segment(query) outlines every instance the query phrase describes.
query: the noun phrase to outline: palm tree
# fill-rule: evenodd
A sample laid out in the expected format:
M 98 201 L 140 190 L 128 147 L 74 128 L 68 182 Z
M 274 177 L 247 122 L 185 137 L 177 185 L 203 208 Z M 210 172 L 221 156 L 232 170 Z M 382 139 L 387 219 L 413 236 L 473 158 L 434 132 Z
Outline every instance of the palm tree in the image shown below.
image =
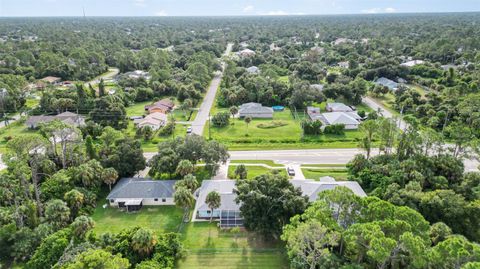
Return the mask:
M 71 213 L 72 211 L 71 218 L 73 219 L 75 218 L 79 210 L 83 204 L 85 200 L 85 198 L 84 194 L 75 189 L 73 189 L 64 194 L 64 200 L 68 203 L 66 204 L 70 207 Z
M 140 254 L 140 255 L 145 256 L 150 254 L 153 250 L 156 244 L 156 240 L 154 235 L 153 232 L 147 229 L 139 228 L 135 233 L 132 238 L 132 248 Z
M 111 187 L 113 183 L 114 184 L 118 178 L 118 174 L 116 170 L 115 169 L 110 167 L 103 170 L 102 174 L 103 182 L 109 186 L 110 191 L 111 191 Z
M 184 222 L 187 216 L 188 210 L 188 209 L 194 205 L 195 201 L 195 199 L 192 194 L 190 190 L 189 190 L 185 187 L 181 186 L 175 190 L 174 197 L 174 201 L 176 205 L 184 209 Z
M 188 160 L 181 160 L 178 165 L 176 169 L 176 173 L 181 175 L 183 177 L 194 172 L 194 165 Z
M 243 164 L 239 164 L 241 165 L 237 165 L 234 171 L 235 178 L 246 179 L 247 177 L 247 169 L 245 165 Z
M 77 171 L 77 176 L 79 180 L 80 181 L 81 181 L 84 186 L 84 187 L 88 187 L 94 185 L 95 177 L 95 172 L 90 166 L 86 164 L 81 164 L 83 165 L 78 166 Z
M 363 136 L 360 142 L 360 147 L 364 149 L 365 149 L 366 153 L 367 157 L 366 155 L 367 161 L 370 157 L 371 149 L 375 133 L 378 131 L 378 125 L 376 121 L 374 120 L 367 120 L 360 125 L 359 129 Z
M 93 228 L 95 223 L 94 222 L 90 217 L 86 216 L 80 216 L 75 219 L 75 220 L 71 225 L 72 228 L 75 235 L 79 238 L 83 239 L 88 231 L 92 229 Z
M 211 210 L 211 214 L 210 221 L 211 222 L 213 218 L 213 211 L 221 206 L 221 199 L 220 194 L 216 191 L 210 191 L 212 192 L 208 193 L 205 201 L 208 206 Z
M 183 180 L 177 181 L 177 183 L 175 185 L 175 189 L 181 188 L 182 187 L 186 188 L 192 193 L 196 192 L 195 191 L 199 186 L 199 184 L 196 178 L 196 177 L 191 174 L 189 174 L 185 176 Z
M 248 137 L 248 127 L 250 123 L 252 120 L 253 119 L 249 116 L 246 116 L 244 120 L 247 126 L 247 134 L 246 134 Z
M 232 115 L 232 117 L 233 119 L 238 112 L 238 107 L 236 106 L 231 106 L 229 110 L 231 115 Z M 235 122 L 234 120 L 233 122 Z

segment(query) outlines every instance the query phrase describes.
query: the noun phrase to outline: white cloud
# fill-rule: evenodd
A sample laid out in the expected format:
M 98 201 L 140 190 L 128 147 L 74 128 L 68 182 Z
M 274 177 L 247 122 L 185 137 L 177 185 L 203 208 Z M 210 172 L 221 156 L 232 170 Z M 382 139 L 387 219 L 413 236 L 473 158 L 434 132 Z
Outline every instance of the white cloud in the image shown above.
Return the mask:
M 167 12 L 165 10 L 162 10 L 155 12 L 155 16 L 168 16 Z
M 396 12 L 396 9 L 391 7 L 387 7 L 389 8 L 376 8 L 366 9 L 362 10 L 362 13 L 370 14 L 385 13 L 392 13 Z
M 270 11 L 266 13 L 261 13 L 258 15 L 275 16 L 280 16 L 297 15 L 305 15 L 305 13 L 299 12 L 293 13 L 289 13 L 282 10 L 279 10 L 275 11 Z
M 389 7 L 385 9 L 385 12 L 388 13 L 392 13 L 396 12 L 396 9 L 394 8 Z
M 252 5 L 248 5 L 243 8 L 243 12 L 250 12 L 254 10 L 254 6 Z
M 146 5 L 145 0 L 133 0 L 133 4 L 136 6 L 141 7 L 145 7 Z

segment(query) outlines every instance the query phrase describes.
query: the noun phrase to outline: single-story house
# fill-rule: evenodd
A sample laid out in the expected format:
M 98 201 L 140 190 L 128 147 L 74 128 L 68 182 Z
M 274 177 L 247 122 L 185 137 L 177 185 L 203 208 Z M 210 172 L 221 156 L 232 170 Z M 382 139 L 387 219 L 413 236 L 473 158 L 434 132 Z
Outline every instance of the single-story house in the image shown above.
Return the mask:
M 326 111 L 331 112 L 350 112 L 354 111 L 351 107 L 346 105 L 342 103 L 327 103 L 326 107 Z
M 346 43 L 352 43 L 354 42 L 350 39 L 346 38 L 337 38 L 334 42 L 333 40 L 333 45 L 337 45 L 335 46 L 340 45 Z
M 375 81 L 375 84 L 387 87 L 391 90 L 394 91 L 396 91 L 398 88 L 399 83 L 396 82 L 387 78 L 383 77 L 379 78 Z
M 266 107 L 259 103 L 255 103 L 251 102 L 253 103 L 246 103 L 241 105 L 239 109 L 239 118 L 243 118 L 248 116 L 254 118 L 273 118 L 273 109 L 270 107 Z
M 124 76 L 125 74 L 128 78 L 135 79 L 144 78 L 145 80 L 149 80 L 151 77 L 149 73 L 149 72 L 144 71 L 140 70 L 136 70 L 134 71 L 125 73 Z
M 192 221 L 199 219 L 209 219 L 212 217 L 220 222 L 220 227 L 224 228 L 231 227 L 236 227 L 243 226 L 243 219 L 240 215 L 240 205 L 235 202 L 236 194 L 234 193 L 235 185 L 235 180 L 203 180 L 200 188 L 195 192 L 196 202 L 194 214 Z M 220 207 L 212 211 L 205 202 L 207 196 L 211 191 L 216 191 L 220 194 L 221 200 Z
M 361 117 L 355 112 L 330 112 L 328 113 L 322 113 L 320 117 L 318 118 L 324 125 L 325 126 L 337 124 L 341 124 L 345 125 L 345 129 L 348 130 L 358 129 L 360 122 Z
M 160 112 L 165 114 L 169 112 L 174 109 L 175 104 L 169 99 L 165 98 L 150 105 L 148 105 L 144 107 L 146 111 L 147 111 L 150 113 Z
M 42 123 L 47 123 L 56 120 L 58 120 L 64 123 L 77 127 L 85 125 L 85 118 L 82 116 L 75 113 L 69 112 L 68 111 L 54 116 L 46 115 L 35 116 L 31 116 L 27 119 L 25 123 L 28 127 L 33 129 L 38 128 L 38 126 Z
M 41 79 L 40 80 L 40 81 L 51 84 L 55 84 L 60 82 L 61 80 L 61 78 L 60 77 L 48 76 L 46 77 L 45 77 Z
M 320 192 L 327 190 L 331 190 L 341 186 L 345 187 L 351 190 L 356 195 L 362 197 L 366 197 L 367 195 L 359 184 L 355 181 L 337 181 L 331 177 L 327 176 L 325 177 L 321 177 L 318 182 L 310 179 L 302 180 L 291 180 L 292 185 L 296 187 L 301 189 L 303 195 L 305 195 L 308 197 L 310 202 L 316 201 Z
M 424 64 L 426 62 L 422 60 L 410 60 L 412 61 L 408 61 L 401 64 L 399 65 L 406 67 L 412 67 L 416 65 Z
M 115 207 L 124 208 L 128 211 L 136 211 L 145 205 L 155 206 L 164 205 L 176 205 L 173 198 L 174 192 L 174 186 L 177 180 L 154 180 L 146 178 L 121 178 L 106 198 L 110 206 Z
M 142 128 L 148 126 L 154 131 L 159 129 L 164 126 L 167 122 L 169 117 L 165 114 L 160 112 L 155 112 L 153 113 L 148 115 L 144 118 L 136 119 L 135 118 L 134 123 L 138 128 Z
M 258 74 L 260 73 L 260 69 L 259 68 L 255 66 L 250 66 L 252 67 L 246 68 L 246 71 L 250 74 Z
M 322 84 L 311 84 L 310 87 L 311 89 L 318 90 L 316 91 L 322 92 L 324 88 L 324 85 Z
M 256 52 L 250 49 L 244 49 L 236 53 L 238 56 L 243 58 L 255 56 Z
M 340 61 L 342 62 L 338 62 L 337 65 L 342 68 L 349 69 L 350 67 L 350 63 L 347 61 Z
M 236 195 L 234 191 L 235 187 L 236 181 L 232 180 L 203 180 L 200 188 L 195 193 L 196 203 L 192 220 L 193 221 L 203 220 L 212 218 L 219 221 L 220 227 L 224 228 L 235 227 L 239 227 L 243 226 L 243 219 L 240 210 L 240 205 L 235 202 Z M 316 201 L 319 193 L 325 190 L 330 190 L 340 186 L 346 187 L 353 191 L 353 193 L 361 197 L 367 196 L 366 194 L 358 183 L 354 181 L 335 181 L 335 179 L 331 177 L 321 177 L 318 182 L 310 179 L 302 180 L 292 180 L 290 181 L 294 187 L 299 188 L 303 194 L 307 196 L 310 202 Z M 205 201 L 208 194 L 213 191 L 217 191 L 220 195 L 221 199 L 220 207 L 213 210 L 207 205 Z

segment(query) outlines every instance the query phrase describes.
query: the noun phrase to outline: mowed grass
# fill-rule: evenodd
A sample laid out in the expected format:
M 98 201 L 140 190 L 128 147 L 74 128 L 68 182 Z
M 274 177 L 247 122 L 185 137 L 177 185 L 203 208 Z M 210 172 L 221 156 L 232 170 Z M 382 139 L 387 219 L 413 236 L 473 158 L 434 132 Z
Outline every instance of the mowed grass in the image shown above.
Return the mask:
M 6 151 L 5 150 L 6 145 L 8 141 L 8 140 L 17 136 L 25 134 L 32 134 L 38 132 L 35 130 L 29 129 L 25 124 L 24 118 L 20 120 L 12 123 L 5 127 L 1 128 L 0 129 L 0 152 Z
M 348 176 L 348 173 L 346 169 L 321 169 L 303 168 L 301 169 L 304 175 L 307 179 L 319 180 L 320 177 L 329 176 L 333 177 L 337 180 L 347 180 Z
M 231 160 L 230 163 L 233 164 L 264 164 L 273 167 L 280 167 L 280 168 L 284 167 L 284 165 L 273 162 L 275 161 L 269 160 Z
M 222 142 L 244 143 L 255 142 L 255 143 L 262 142 L 268 142 L 279 143 L 283 141 L 299 141 L 302 131 L 299 122 L 294 120 L 288 109 L 282 112 L 275 112 L 273 118 L 274 119 L 254 119 L 247 125 L 243 119 L 231 119 L 230 125 L 223 127 L 211 127 L 211 138 Z M 260 128 L 258 124 L 267 124 L 273 121 L 281 121 L 287 125 L 274 128 Z M 205 128 L 205 133 L 208 137 L 208 128 Z
M 95 221 L 95 226 L 94 230 L 98 235 L 108 232 L 117 233 L 124 229 L 131 228 L 138 226 L 150 229 L 158 233 L 167 232 L 177 232 L 182 219 L 183 211 L 177 207 L 173 206 L 144 206 L 139 212 L 131 213 L 120 211 L 119 209 L 110 207 L 104 208 L 99 204 L 91 218 Z
M 246 166 L 247 172 L 247 179 L 252 179 L 256 177 L 257 176 L 262 175 L 268 173 L 272 171 L 273 170 L 262 166 Z M 233 179 L 234 177 L 235 179 L 234 172 L 237 166 L 235 165 L 230 165 L 228 168 L 228 177 Z M 279 171 L 279 173 L 286 176 L 287 175 L 286 171 L 284 167 L 277 167 L 279 168 L 274 168 Z
M 217 227 L 215 222 L 211 223 L 207 222 L 188 223 L 182 230 L 182 239 L 186 252 L 186 257 L 179 261 L 178 268 L 184 269 L 185 268 L 288 268 L 288 264 L 284 250 L 283 244 L 279 242 L 268 242 L 257 236 L 253 233 L 243 231 L 237 234 L 234 234 L 227 230 L 222 230 Z

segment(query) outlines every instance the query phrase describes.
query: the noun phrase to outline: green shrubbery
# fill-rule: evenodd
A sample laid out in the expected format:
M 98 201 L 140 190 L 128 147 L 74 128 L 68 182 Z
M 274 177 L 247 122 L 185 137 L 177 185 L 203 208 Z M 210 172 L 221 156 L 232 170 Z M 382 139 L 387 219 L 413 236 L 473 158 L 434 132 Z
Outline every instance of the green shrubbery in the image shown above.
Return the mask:
M 332 124 L 334 125 L 329 125 L 324 128 L 324 133 L 327 134 L 343 135 L 345 132 L 345 125 L 343 124 Z
M 265 129 L 269 129 L 281 127 L 288 125 L 288 123 L 281 121 L 272 121 L 270 122 L 257 124 L 257 128 Z

